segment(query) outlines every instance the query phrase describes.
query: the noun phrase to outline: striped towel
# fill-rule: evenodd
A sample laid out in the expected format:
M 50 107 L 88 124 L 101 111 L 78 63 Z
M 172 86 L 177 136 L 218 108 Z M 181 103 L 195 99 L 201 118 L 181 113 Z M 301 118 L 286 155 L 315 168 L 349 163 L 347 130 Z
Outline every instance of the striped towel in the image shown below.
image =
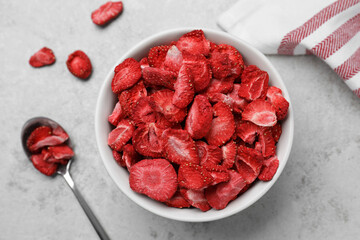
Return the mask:
M 296 1 L 282 0 L 239 0 L 237 3 L 219 17 L 218 22 L 219 26 L 226 31 L 248 42 L 257 48 L 265 54 L 282 54 L 286 55 L 309 54 L 314 54 L 326 62 L 344 81 L 355 94 L 360 98 L 360 0 L 301 0 Z

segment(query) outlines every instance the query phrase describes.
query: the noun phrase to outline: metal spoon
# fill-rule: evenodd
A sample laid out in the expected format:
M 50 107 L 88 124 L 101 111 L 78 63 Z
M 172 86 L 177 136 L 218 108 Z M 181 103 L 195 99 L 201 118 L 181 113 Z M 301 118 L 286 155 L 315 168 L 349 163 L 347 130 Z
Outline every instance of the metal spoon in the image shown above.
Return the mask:
M 92 211 L 76 187 L 72 178 L 69 172 L 72 160 L 71 158 L 66 165 L 59 165 L 57 172 L 59 175 L 63 176 L 69 186 L 72 190 L 81 206 L 88 217 L 91 223 L 99 236 L 101 240 L 106 240 L 110 239 Z M 32 131 L 38 127 L 43 126 L 48 126 L 54 129 L 59 126 L 62 127 L 58 123 L 48 118 L 44 117 L 36 117 L 27 121 L 24 125 L 22 129 L 21 135 L 22 145 L 25 153 L 30 160 L 31 154 L 26 145 L 26 142 Z M 68 141 L 68 145 L 71 146 L 70 138 Z

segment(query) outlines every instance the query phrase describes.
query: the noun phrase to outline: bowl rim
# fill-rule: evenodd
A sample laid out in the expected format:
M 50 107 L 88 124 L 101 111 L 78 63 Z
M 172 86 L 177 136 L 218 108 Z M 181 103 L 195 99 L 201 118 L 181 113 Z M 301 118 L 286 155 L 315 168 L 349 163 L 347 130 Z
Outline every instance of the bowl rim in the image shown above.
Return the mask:
M 161 31 L 148 37 L 136 44 L 123 54 L 122 55 L 108 73 L 104 79 L 98 94 L 95 112 L 95 131 L 97 146 L 103 163 L 107 172 L 118 188 L 129 198 L 138 205 L 147 210 L 155 214 L 169 219 L 186 222 L 207 222 L 222 219 L 230 216 L 242 211 L 250 206 L 264 196 L 275 183 L 283 171 L 289 158 L 292 147 L 294 134 L 294 119 L 292 106 L 289 94 L 281 77 L 277 70 L 265 55 L 245 41 L 225 32 L 217 30 L 205 28 L 181 27 L 183 28 L 174 28 Z M 272 78 L 276 78 L 282 84 L 281 89 L 289 104 L 288 116 L 286 120 L 289 125 L 289 137 L 285 154 L 281 160 L 285 164 L 280 165 L 275 175 L 271 181 L 266 182 L 266 186 L 249 201 L 240 208 L 236 208 L 229 210 L 225 213 L 221 210 L 216 212 L 217 214 L 211 214 L 206 216 L 196 215 L 196 217 L 188 218 L 186 219 L 180 216 L 166 214 L 166 211 L 159 211 L 151 207 L 151 204 L 142 204 L 138 198 L 128 193 L 128 189 L 126 189 L 114 179 L 113 174 L 115 174 L 111 169 L 110 165 L 107 163 L 105 154 L 103 148 L 103 144 L 100 140 L 100 125 L 102 120 L 100 112 L 102 100 L 109 85 L 110 79 L 113 75 L 113 69 L 120 63 L 128 57 L 133 57 L 129 54 L 136 52 L 137 49 L 144 45 L 152 42 L 161 37 L 165 37 L 172 34 L 183 34 L 196 29 L 200 29 L 204 31 L 205 35 L 208 33 L 218 35 L 225 38 L 239 43 L 244 46 L 262 60 L 272 71 Z M 185 209 L 177 209 L 181 211 Z

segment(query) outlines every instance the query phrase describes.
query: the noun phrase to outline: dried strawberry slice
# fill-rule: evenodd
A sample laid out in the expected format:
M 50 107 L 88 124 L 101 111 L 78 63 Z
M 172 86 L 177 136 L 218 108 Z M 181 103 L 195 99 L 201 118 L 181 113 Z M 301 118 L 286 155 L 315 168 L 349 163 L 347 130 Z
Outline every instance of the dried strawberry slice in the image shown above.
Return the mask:
M 52 50 L 46 47 L 44 47 L 31 56 L 29 63 L 32 67 L 42 67 L 48 65 L 50 65 L 54 63 L 56 59 L 54 54 Z
M 145 67 L 142 71 L 144 82 L 150 85 L 151 86 L 162 86 L 169 89 L 174 90 L 174 85 L 176 81 L 177 76 L 176 73 L 158 68 L 150 67 Z
M 125 113 L 122 109 L 120 102 L 117 102 L 113 110 L 112 114 L 108 116 L 108 120 L 112 125 L 117 126 L 121 119 L 123 119 L 125 117 Z
M 195 143 L 186 130 L 178 129 L 166 129 L 163 133 L 164 149 L 165 157 L 170 161 L 179 165 L 187 162 L 195 164 L 199 164 L 199 159 L 196 148 Z
M 187 116 L 185 124 L 185 130 L 187 130 L 193 139 L 200 139 L 207 135 L 210 129 L 212 121 L 213 115 L 213 109 L 211 105 L 206 97 L 201 95 L 197 95 L 195 98 Z
M 273 177 L 277 171 L 279 165 L 279 161 L 277 157 L 278 156 L 274 156 L 264 160 L 263 165 L 263 167 L 258 177 L 260 181 L 268 181 L 272 180 Z
M 178 172 L 178 180 L 179 186 L 184 188 L 196 190 L 201 190 L 207 187 L 212 183 L 213 179 L 210 173 L 202 166 L 195 164 L 189 163 L 185 163 L 180 165 Z
M 58 165 L 57 163 L 51 163 L 44 160 L 44 154 L 40 153 L 41 154 L 32 154 L 30 158 L 35 168 L 45 175 L 50 176 L 54 174 L 57 171 Z
M 165 69 L 174 72 L 178 72 L 180 69 L 183 62 L 183 55 L 175 45 L 172 45 L 167 52 L 165 59 L 162 66 Z
M 236 113 L 242 113 L 248 103 L 244 98 L 239 97 L 238 93 L 240 88 L 240 84 L 234 84 L 233 86 L 233 90 L 229 93 L 226 95 L 232 100 L 233 110 Z
M 120 151 L 121 151 L 124 145 L 130 140 L 135 129 L 134 124 L 128 119 L 124 119 L 119 122 L 119 123 L 116 128 L 111 131 L 108 136 L 108 144 L 113 150 Z
M 248 104 L 245 108 L 242 115 L 244 121 L 245 120 L 250 121 L 259 126 L 268 127 L 274 126 L 277 122 L 277 118 L 276 116 L 275 109 L 270 103 L 266 101 L 261 99 L 257 99 Z
M 229 142 L 221 147 L 222 155 L 222 160 L 223 160 L 221 164 L 224 167 L 228 169 L 232 168 L 235 162 L 237 151 L 237 147 L 235 142 L 233 141 L 229 141 Z
M 216 146 L 212 145 L 208 145 L 208 144 L 202 141 L 197 141 L 196 144 L 197 151 L 200 159 L 200 165 L 203 166 L 208 166 L 217 165 L 221 162 L 222 158 L 222 153 L 220 148 Z
M 141 76 L 141 70 L 140 63 L 135 60 L 136 59 L 131 58 L 127 58 L 114 69 L 114 78 L 113 76 L 111 87 L 112 87 L 112 91 L 116 94 L 120 93 L 120 92 L 133 86 L 140 80 Z
M 258 176 L 260 172 L 254 172 L 253 170 L 248 164 L 241 160 L 237 157 L 237 159 L 235 163 L 235 168 L 238 173 L 242 176 L 246 183 L 248 185 L 254 182 Z
M 195 55 L 185 54 L 184 57 L 183 63 L 190 71 L 191 76 L 192 74 L 194 84 L 194 88 L 195 92 L 199 92 L 205 89 L 209 85 L 211 77 L 211 74 L 210 65 L 207 59 L 202 55 Z
M 41 148 L 45 146 L 52 146 L 61 144 L 67 140 L 69 136 L 67 134 L 61 127 L 56 127 L 58 128 L 52 129 L 47 126 L 41 126 L 37 128 L 30 134 L 30 135 L 27 140 L 27 146 L 30 152 L 35 152 L 39 150 Z
M 135 150 L 132 144 L 128 144 L 123 147 L 122 162 L 124 163 L 128 170 L 137 162 L 140 160 L 140 156 Z
M 139 63 L 140 63 L 141 70 L 142 69 L 144 69 L 146 67 L 150 67 L 149 62 L 147 57 L 145 57 L 141 59 Z
M 83 51 L 79 50 L 77 50 L 68 56 L 66 63 L 68 70 L 75 76 L 82 79 L 88 79 L 92 72 L 92 66 L 91 62 L 89 58 Z
M 138 127 L 134 132 L 132 140 L 134 146 L 136 151 L 142 155 L 144 156 L 153 157 L 160 157 L 162 156 L 163 148 L 163 144 L 162 137 L 163 129 L 157 127 L 155 123 L 149 123 L 151 124 L 147 124 L 139 125 Z
M 210 129 L 208 133 L 205 137 L 208 143 L 212 145 L 220 146 L 226 143 L 232 136 L 235 131 L 235 124 L 234 117 L 229 106 L 224 103 L 220 102 L 216 104 L 215 104 L 213 108 L 214 108 L 214 114 L 215 118 L 213 118 Z
M 194 97 L 195 92 L 194 91 L 194 85 L 193 78 L 189 70 L 186 66 L 187 65 L 183 65 L 179 71 L 179 73 L 176 81 L 174 85 L 175 92 L 172 101 L 172 103 L 176 106 L 180 108 L 184 108 L 188 106 L 192 101 Z
M 259 139 L 258 141 L 261 147 L 261 151 L 263 156 L 267 158 L 267 157 L 274 156 L 276 152 L 276 145 L 275 147 L 276 142 L 275 141 L 272 133 L 271 128 L 260 128 L 259 135 Z
M 266 96 L 268 101 L 270 101 L 273 106 L 275 107 L 278 120 L 282 120 L 285 119 L 286 116 L 288 111 L 289 106 L 289 102 L 282 96 L 282 90 L 276 87 L 272 86 L 267 90 Z
M 126 163 L 125 163 L 123 158 L 122 157 L 122 153 L 118 152 L 119 151 L 112 150 L 113 157 L 114 159 L 120 166 L 125 167 L 126 167 Z
M 251 65 L 246 68 L 242 74 L 241 79 L 242 79 L 238 93 L 240 97 L 244 98 L 250 101 L 260 98 L 260 99 L 264 99 L 265 98 L 268 86 L 269 76 L 267 72 L 260 70 L 257 66 L 253 65 Z
M 96 24 L 101 26 L 106 24 L 117 17 L 122 12 L 123 8 L 123 4 L 121 1 L 117 2 L 114 2 L 110 1 L 100 6 L 99 8 L 92 12 L 91 17 L 92 21 Z
M 139 81 L 138 83 L 131 88 L 126 90 L 122 91 L 118 98 L 119 98 L 119 102 L 124 113 L 124 117 L 129 116 L 131 116 L 134 107 L 138 101 L 141 97 L 146 97 L 147 95 L 147 91 L 144 85 L 143 81 Z
M 256 125 L 251 122 L 247 121 L 242 121 L 242 120 L 238 122 L 236 126 L 236 132 L 237 136 L 243 140 L 245 142 L 249 144 L 251 144 L 255 141 L 256 137 L 260 130 L 259 126 Z
M 150 67 L 159 68 L 162 66 L 166 58 L 168 50 L 169 50 L 170 46 L 164 45 L 160 45 L 162 46 L 156 46 L 150 49 L 149 53 L 148 54 L 148 60 Z
M 173 195 L 173 197 L 165 202 L 166 205 L 171 207 L 180 208 L 189 208 L 191 206 L 189 202 L 182 196 L 179 190 Z
M 151 159 L 147 160 L 142 160 L 134 165 L 130 168 L 130 172 L 129 181 L 131 189 L 141 194 L 144 194 L 153 199 L 161 202 L 165 202 L 172 198 L 176 191 L 178 187 L 177 180 L 177 175 L 173 167 L 167 160 L 163 159 Z
M 233 78 L 229 78 L 221 80 L 216 79 L 212 78 L 207 88 L 205 89 L 204 94 L 211 99 L 214 94 L 219 93 L 224 93 L 224 94 L 228 93 L 232 91 L 234 86 L 234 80 Z
M 131 118 L 137 125 L 143 123 L 148 123 L 155 122 L 156 119 L 155 104 L 154 100 L 148 96 L 147 97 L 143 97 L 139 98 L 137 102 L 132 111 L 132 114 Z
M 206 56 L 209 54 L 210 46 L 210 42 L 207 41 L 202 30 L 194 30 L 185 34 L 177 41 L 176 46 L 181 52 L 184 52 L 196 55 L 201 54 Z
M 212 186 L 206 189 L 205 190 L 205 196 L 210 206 L 218 210 L 223 209 L 227 206 L 229 202 L 235 198 L 246 185 L 245 181 L 242 176 L 238 173 L 234 171 L 229 171 L 230 176 L 230 180 L 227 182 L 219 183 L 218 185 Z
M 52 156 L 46 161 L 51 162 L 58 162 L 59 164 L 59 160 L 67 160 L 71 159 L 74 155 L 74 153 L 71 147 L 70 147 L 66 144 L 59 144 L 61 145 L 51 146 L 47 147 L 47 149 L 48 153 Z
M 280 123 L 278 123 L 272 127 L 271 128 L 272 135 L 276 143 L 277 142 L 278 142 L 280 137 L 282 133 L 282 127 Z
M 206 197 L 205 199 L 204 190 L 198 190 L 186 189 L 184 188 L 179 190 L 181 194 L 191 205 L 192 206 L 197 208 L 204 212 L 205 212 L 211 209 L 211 207 L 208 203 Z
M 259 174 L 261 169 L 262 165 L 263 158 L 262 158 L 261 154 L 254 149 L 243 146 L 239 145 L 241 146 L 238 146 L 237 157 L 235 164 L 238 171 L 246 180 L 247 184 L 249 184 L 254 181 Z

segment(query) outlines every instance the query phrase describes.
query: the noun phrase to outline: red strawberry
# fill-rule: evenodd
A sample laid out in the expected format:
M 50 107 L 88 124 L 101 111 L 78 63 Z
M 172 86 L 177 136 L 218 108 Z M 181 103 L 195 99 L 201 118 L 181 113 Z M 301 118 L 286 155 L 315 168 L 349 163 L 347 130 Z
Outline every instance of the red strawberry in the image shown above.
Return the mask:
M 112 87 L 112 91 L 117 94 L 133 86 L 140 80 L 141 76 L 141 70 L 140 63 L 135 60 L 136 59 L 131 58 L 127 58 L 115 68 L 111 86 Z
M 233 90 L 229 93 L 226 95 L 231 98 L 233 102 L 233 111 L 237 113 L 242 113 L 242 112 L 245 108 L 248 103 L 244 98 L 239 97 L 238 92 L 240 88 L 240 85 L 238 84 L 234 84 L 233 86 Z
M 190 70 L 190 74 L 193 76 L 194 88 L 195 92 L 199 92 L 203 90 L 209 85 L 211 77 L 211 74 L 210 65 L 207 59 L 202 55 L 194 55 L 186 54 L 184 58 L 183 63 Z
M 131 88 L 121 92 L 121 93 L 118 98 L 119 98 L 119 102 L 124 113 L 124 117 L 129 116 L 131 116 L 133 110 L 138 101 L 141 97 L 146 97 L 147 95 L 147 91 L 144 85 L 143 81 L 139 81 L 138 83 Z
M 37 128 L 30 134 L 30 135 L 27 140 L 27 146 L 30 152 L 35 152 L 41 148 L 45 146 L 52 146 L 61 144 L 67 140 L 69 136 L 67 134 L 64 130 L 60 127 L 53 129 L 47 126 L 41 126 Z
M 218 210 L 223 209 L 227 206 L 229 202 L 235 198 L 246 185 L 246 184 L 242 176 L 238 173 L 234 171 L 229 171 L 230 176 L 230 180 L 227 182 L 219 183 L 218 185 L 212 186 L 206 189 L 205 192 L 205 196 L 210 206 Z
M 172 90 L 174 90 L 174 85 L 176 81 L 177 76 L 176 73 L 158 68 L 149 67 L 145 67 L 142 71 L 143 76 L 145 83 L 149 84 L 151 86 L 162 86 Z
M 134 124 L 128 119 L 124 119 L 119 122 L 119 123 L 116 128 L 111 131 L 108 136 L 108 144 L 112 149 L 117 151 L 121 151 L 124 145 L 130 140 L 135 129 Z
M 247 185 L 249 185 L 255 181 L 258 176 L 260 172 L 254 172 L 253 170 L 248 164 L 241 160 L 237 157 L 237 159 L 235 163 L 235 168 L 238 173 L 242 176 L 245 181 Z
M 35 168 L 45 175 L 50 176 L 54 174 L 57 170 L 58 164 L 56 163 L 50 163 L 44 160 L 44 156 L 41 152 L 40 154 L 32 154 L 30 158 Z
M 138 161 L 140 160 L 140 156 L 135 150 L 132 144 L 128 144 L 123 147 L 122 162 L 124 163 L 128 170 Z
M 278 123 L 271 128 L 272 135 L 276 143 L 277 142 L 278 142 L 280 137 L 282 133 L 282 128 L 280 123 Z
M 212 145 L 220 146 L 226 143 L 232 136 L 235 131 L 235 126 L 234 117 L 232 113 L 230 108 L 224 103 L 220 102 L 216 104 L 215 104 L 213 108 L 214 110 L 214 114 L 215 118 L 213 118 L 210 129 L 208 133 L 205 137 L 208 143 Z
M 191 206 L 189 202 L 182 196 L 179 190 L 173 195 L 173 197 L 164 203 L 166 204 L 166 205 L 171 207 L 180 208 L 189 208 Z
M 182 54 L 174 44 L 173 46 L 171 46 L 167 52 L 165 59 L 162 66 L 165 69 L 174 72 L 178 72 L 181 67 L 183 60 L 183 58 Z
M 194 97 L 194 84 L 192 75 L 190 74 L 190 70 L 185 66 L 187 65 L 183 65 L 179 71 L 179 73 L 176 81 L 174 85 L 175 92 L 172 101 L 172 103 L 176 106 L 180 108 L 184 108 L 188 106 L 192 101 Z
M 155 122 L 156 118 L 155 105 L 155 101 L 154 103 L 153 99 L 148 96 L 149 97 L 143 97 L 139 98 L 135 106 L 133 107 L 132 114 L 131 118 L 137 125 L 143 123 L 148 123 Z
M 125 117 L 125 113 L 122 109 L 120 102 L 117 102 L 113 110 L 112 114 L 108 116 L 108 120 L 112 125 L 117 126 L 117 125 L 121 119 L 123 119 Z
M 52 50 L 46 47 L 44 47 L 31 56 L 29 63 L 32 67 L 40 67 L 53 64 L 56 61 L 55 56 Z
M 247 121 L 239 121 L 236 126 L 236 132 L 237 136 L 243 140 L 245 142 L 249 144 L 251 144 L 254 142 L 258 132 L 259 132 L 260 128 L 256 125 L 251 122 Z
M 206 56 L 209 54 L 210 46 L 210 44 L 206 39 L 202 30 L 194 30 L 185 34 L 177 41 L 176 46 L 180 51 L 184 53 L 184 52 L 196 55 L 198 54 L 202 54 Z
M 98 25 L 104 25 L 108 23 L 112 20 L 114 19 L 122 12 L 123 8 L 123 4 L 121 1 L 117 2 L 112 2 L 110 1 L 100 6 L 99 8 L 92 12 L 91 16 L 92 22 Z
M 212 181 L 211 185 L 215 185 L 221 182 L 225 182 L 229 181 L 230 177 L 229 172 L 227 168 L 223 166 L 211 164 L 209 164 L 204 166 L 205 168 L 210 174 L 213 178 L 213 183 Z
M 202 141 L 197 141 L 196 144 L 197 151 L 200 159 L 200 165 L 203 166 L 208 166 L 217 165 L 221 162 L 222 158 L 222 153 L 220 148 L 216 146 L 212 145 L 208 145 L 208 144 Z
M 198 208 L 202 211 L 205 212 L 211 209 L 211 208 L 206 199 L 204 194 L 204 190 L 197 190 L 187 189 L 183 188 L 185 189 L 180 189 L 180 192 L 183 197 L 191 204 L 191 206 Z
M 148 54 L 148 59 L 150 67 L 159 68 L 162 66 L 166 58 L 167 53 L 170 47 L 166 45 L 160 45 L 162 46 L 158 46 L 151 48 Z
M 65 144 L 59 144 L 61 145 L 51 146 L 47 147 L 47 152 L 52 156 L 46 160 L 49 162 L 53 162 L 60 163 L 59 160 L 67 160 L 71 159 L 74 155 L 72 148 Z
M 151 124 L 147 124 L 139 125 L 138 127 L 134 132 L 132 140 L 134 146 L 136 151 L 142 155 L 144 156 L 153 157 L 162 157 L 163 145 L 162 137 L 163 129 L 157 127 L 155 123 L 149 123 Z
M 163 114 L 168 121 L 173 122 L 182 122 L 184 119 L 186 115 L 186 108 L 179 108 L 173 104 L 172 105 L 172 100 L 174 93 L 173 91 L 166 89 L 162 90 L 160 90 L 151 95 L 156 105 L 156 111 L 157 111 Z
M 185 130 L 187 130 L 193 139 L 200 139 L 204 137 L 209 131 L 211 126 L 213 115 L 213 109 L 211 105 L 206 97 L 201 95 L 197 95 L 195 98 L 187 116 L 185 124 Z
M 141 194 L 144 194 L 153 199 L 158 201 L 163 202 L 167 201 L 172 198 L 176 191 L 178 186 L 177 181 L 177 176 L 175 171 L 173 167 L 167 160 L 163 159 L 151 159 L 147 160 L 145 159 L 135 164 L 130 168 L 130 172 L 129 181 L 131 189 Z
M 168 121 L 162 113 L 157 112 L 156 114 L 155 123 L 157 127 L 162 129 L 173 128 L 177 128 L 176 126 L 180 125 L 180 129 L 181 127 L 181 125 L 177 123 L 175 123 Z
M 221 164 L 224 167 L 228 169 L 232 168 L 232 167 L 234 164 L 236 157 L 237 151 L 237 147 L 235 142 L 233 141 L 229 141 L 229 142 L 221 147 L 222 154 L 222 158 L 223 160 Z
M 208 86 L 204 92 L 205 95 L 210 98 L 215 94 L 218 93 L 224 93 L 224 94 L 228 93 L 232 91 L 234 85 L 233 82 L 234 80 L 231 78 L 220 80 L 219 80 L 212 78 Z
M 139 63 L 142 70 L 143 69 L 146 67 L 150 67 L 147 57 L 145 57 L 141 59 Z
M 238 93 L 240 97 L 245 98 L 250 101 L 260 98 L 260 99 L 264 99 L 266 95 L 266 93 L 268 86 L 269 76 L 267 72 L 260 70 L 257 66 L 253 65 L 251 65 L 246 68 L 242 74 L 240 87 Z
M 279 165 L 279 161 L 277 157 L 278 156 L 273 156 L 263 162 L 264 164 L 262 169 L 258 177 L 260 181 L 268 181 L 272 180 L 272 179 L 275 174 L 277 170 Z
M 247 105 L 244 110 L 242 116 L 244 121 L 245 120 L 250 121 L 259 126 L 268 127 L 273 126 L 276 124 L 277 120 L 275 109 L 270 103 L 265 101 L 261 99 L 257 99 Z
M 164 149 L 165 157 L 170 161 L 177 164 L 182 164 L 187 162 L 195 164 L 199 164 L 199 159 L 196 148 L 195 143 L 190 136 L 186 130 L 176 129 L 168 129 L 163 132 Z
M 239 145 L 241 146 L 238 146 L 237 158 L 235 164 L 238 171 L 247 180 L 247 184 L 249 184 L 256 179 L 256 178 L 259 174 L 262 166 L 262 163 L 263 159 L 260 153 L 259 153 L 254 149 L 243 146 Z M 249 168 L 245 167 L 246 164 Z
M 267 157 L 274 156 L 276 152 L 276 148 L 275 143 L 276 143 L 273 137 L 272 133 L 271 128 L 261 128 L 259 134 L 259 140 L 258 140 L 261 146 L 261 151 L 263 156 L 267 158 Z
M 195 164 L 189 163 L 185 163 L 180 165 L 178 172 L 178 182 L 180 187 L 183 187 L 189 189 L 200 190 L 205 188 L 211 184 L 213 180 L 213 179 L 209 172 L 202 166 Z
M 113 157 L 118 164 L 123 167 L 126 167 L 126 162 L 125 164 L 123 157 L 122 159 L 122 154 L 120 152 L 113 150 L 112 151 Z
M 276 110 L 276 114 L 279 121 L 280 120 L 285 119 L 286 116 L 288 111 L 289 106 L 289 102 L 282 96 L 282 90 L 278 88 L 273 86 L 269 88 L 266 94 L 267 100 L 274 106 Z
M 89 58 L 83 51 L 79 50 L 77 50 L 68 56 L 66 63 L 68 70 L 75 76 L 82 79 L 86 79 L 91 75 L 92 71 L 92 66 L 91 62 Z

